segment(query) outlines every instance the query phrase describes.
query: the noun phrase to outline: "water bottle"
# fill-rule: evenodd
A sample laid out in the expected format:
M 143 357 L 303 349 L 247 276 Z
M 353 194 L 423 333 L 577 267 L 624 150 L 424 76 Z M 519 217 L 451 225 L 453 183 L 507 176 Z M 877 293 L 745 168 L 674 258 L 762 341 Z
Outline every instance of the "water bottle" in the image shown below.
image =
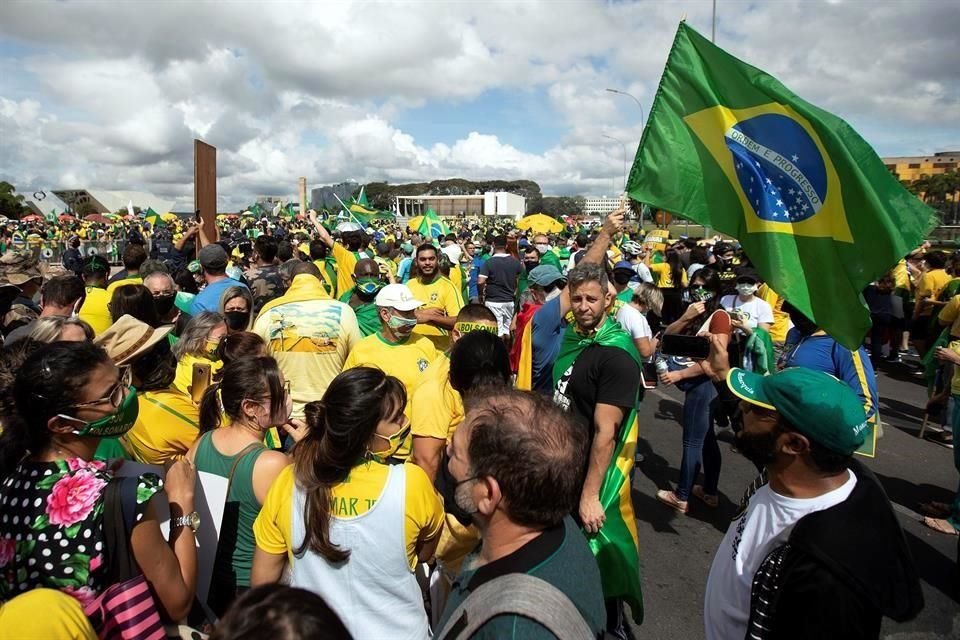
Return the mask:
M 658 356 L 655 362 L 655 366 L 658 374 L 662 374 L 668 372 L 669 368 L 667 361 L 664 357 Z

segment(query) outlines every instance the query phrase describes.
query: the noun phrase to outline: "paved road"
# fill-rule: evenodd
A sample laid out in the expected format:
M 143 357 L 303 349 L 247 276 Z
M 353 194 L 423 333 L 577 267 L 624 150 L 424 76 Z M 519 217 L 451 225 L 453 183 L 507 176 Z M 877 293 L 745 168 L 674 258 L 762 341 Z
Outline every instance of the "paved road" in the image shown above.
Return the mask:
M 715 511 L 692 499 L 690 513 L 681 515 L 655 501 L 656 489 L 672 487 L 677 480 L 681 453 L 681 429 L 678 421 L 682 394 L 671 388 L 660 388 L 647 395 L 641 411 L 641 450 L 646 456 L 634 481 L 634 503 L 638 520 L 646 614 L 645 623 L 635 630 L 638 638 L 690 640 L 703 637 L 702 605 L 707 575 L 715 552 L 745 488 L 755 475 L 754 467 L 722 442 L 723 465 L 720 483 L 721 504 Z M 916 620 L 901 625 L 885 619 L 882 637 L 897 640 L 960 639 L 960 603 L 956 570 L 957 538 L 934 532 L 923 526 L 914 508 L 927 500 L 951 501 L 958 482 L 951 450 L 917 438 L 926 392 L 903 365 L 890 365 L 879 372 L 881 415 L 886 427 L 877 458 L 867 462 L 882 482 L 895 507 L 920 571 L 926 605 Z

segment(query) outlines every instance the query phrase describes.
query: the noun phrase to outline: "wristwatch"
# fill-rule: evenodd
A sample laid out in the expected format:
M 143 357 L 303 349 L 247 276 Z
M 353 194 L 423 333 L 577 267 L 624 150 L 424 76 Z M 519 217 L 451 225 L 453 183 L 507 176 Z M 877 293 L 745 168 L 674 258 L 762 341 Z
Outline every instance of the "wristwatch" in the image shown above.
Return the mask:
M 195 511 L 194 511 L 184 515 L 173 519 L 171 523 L 171 527 L 175 527 L 177 528 L 187 526 L 195 533 L 197 532 L 200 526 L 200 519 L 199 514 Z

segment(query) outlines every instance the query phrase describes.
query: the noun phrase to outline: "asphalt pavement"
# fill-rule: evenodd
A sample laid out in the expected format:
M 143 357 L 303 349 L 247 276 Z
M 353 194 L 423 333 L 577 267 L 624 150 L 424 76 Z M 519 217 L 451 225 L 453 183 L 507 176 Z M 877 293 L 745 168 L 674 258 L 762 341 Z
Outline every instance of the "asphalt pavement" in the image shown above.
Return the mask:
M 645 457 L 635 474 L 633 495 L 639 534 L 645 609 L 645 622 L 634 630 L 638 638 L 690 640 L 703 637 L 703 602 L 707 576 L 714 555 L 744 491 L 757 474 L 753 465 L 721 441 L 723 463 L 720 481 L 720 506 L 713 510 L 691 497 L 689 514 L 681 515 L 655 500 L 656 490 L 676 486 L 681 455 L 681 428 L 679 422 L 682 394 L 674 388 L 660 388 L 647 392 L 640 414 L 640 451 Z M 912 376 L 909 364 L 883 364 L 878 372 L 881 418 L 885 426 L 876 459 L 861 458 L 881 480 L 903 527 L 921 576 L 925 607 L 915 620 L 900 624 L 885 618 L 881 637 L 893 640 L 931 640 L 935 638 L 960 639 L 960 577 L 956 568 L 958 538 L 935 532 L 924 526 L 917 510 L 919 504 L 932 500 L 951 502 L 958 485 L 952 450 L 918 437 L 926 396 L 922 381 Z

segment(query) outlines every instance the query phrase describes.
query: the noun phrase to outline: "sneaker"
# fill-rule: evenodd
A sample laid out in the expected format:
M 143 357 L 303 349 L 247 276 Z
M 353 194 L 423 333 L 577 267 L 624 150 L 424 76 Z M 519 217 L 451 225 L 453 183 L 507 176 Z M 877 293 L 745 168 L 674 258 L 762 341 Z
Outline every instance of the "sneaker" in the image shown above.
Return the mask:
M 717 508 L 719 504 L 719 499 L 718 495 L 714 494 L 713 495 L 705 493 L 703 487 L 700 485 L 694 485 L 691 491 L 692 495 L 696 497 L 709 507 L 712 508 Z
M 656 495 L 658 500 L 681 513 L 686 514 L 688 510 L 688 502 L 680 499 L 676 496 L 675 492 L 671 490 L 659 490 Z

